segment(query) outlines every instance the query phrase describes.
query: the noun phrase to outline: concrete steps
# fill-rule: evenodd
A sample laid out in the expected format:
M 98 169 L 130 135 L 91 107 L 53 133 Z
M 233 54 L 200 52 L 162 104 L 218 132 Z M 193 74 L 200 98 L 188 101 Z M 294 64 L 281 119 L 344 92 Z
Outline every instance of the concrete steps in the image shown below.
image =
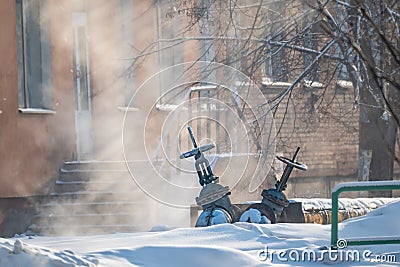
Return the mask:
M 60 170 L 60 177 L 55 181 L 53 192 L 51 192 L 47 201 L 39 205 L 38 209 L 38 213 L 33 219 L 32 231 L 45 234 L 92 234 L 118 232 L 133 231 L 138 231 L 137 219 L 145 211 L 144 194 L 137 186 L 131 176 L 128 170 L 125 162 L 101 161 L 88 161 L 84 162 L 65 162 Z M 145 162 L 134 162 L 134 168 L 147 168 L 149 164 Z

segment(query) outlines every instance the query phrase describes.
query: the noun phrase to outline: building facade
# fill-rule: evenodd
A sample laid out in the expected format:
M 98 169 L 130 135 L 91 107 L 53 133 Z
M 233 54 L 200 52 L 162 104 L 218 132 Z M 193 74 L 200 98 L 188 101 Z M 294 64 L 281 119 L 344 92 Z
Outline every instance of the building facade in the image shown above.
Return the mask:
M 15 198 L 35 196 L 45 196 L 54 191 L 55 182 L 60 178 L 60 170 L 65 162 L 124 161 L 124 149 L 140 150 L 133 140 L 143 139 L 143 130 L 131 125 L 129 129 L 123 129 L 127 112 L 134 120 L 143 121 L 146 115 L 139 112 L 142 106 L 155 103 L 162 92 L 156 82 L 140 102 L 132 101 L 134 93 L 150 76 L 167 67 L 196 59 L 214 60 L 217 45 L 211 50 L 206 47 L 214 44 L 209 40 L 191 40 L 171 46 L 167 39 L 174 39 L 187 21 L 180 16 L 170 17 L 171 8 L 163 7 L 167 2 L 159 1 L 158 6 L 153 1 L 133 0 L 71 0 L 3 0 L 0 4 L 0 23 L 2 30 L 0 41 L 0 174 L 0 198 Z M 276 122 L 278 129 L 278 153 L 288 156 L 297 145 L 303 148 L 299 159 L 310 166 L 310 172 L 295 174 L 289 190 L 289 196 L 315 196 L 328 197 L 334 184 L 340 181 L 357 181 L 358 159 L 358 117 L 357 110 L 352 109 L 352 91 L 345 82 L 338 84 L 326 101 L 332 101 L 331 109 L 317 114 L 314 109 L 322 87 L 317 84 L 302 84 L 301 92 L 288 100 L 296 103 L 288 110 L 283 106 L 276 114 Z M 264 71 L 258 75 L 259 85 L 266 97 L 286 87 L 290 81 L 290 75 L 283 76 L 282 65 L 269 58 Z M 210 33 L 195 26 L 179 37 L 196 35 L 205 36 Z M 146 151 L 141 151 L 128 160 L 146 160 Z M 7 207 L 0 211 L 0 222 L 5 220 Z M 286 79 L 272 81 L 268 75 Z M 130 134 L 125 134 L 125 143 L 120 139 L 123 131 Z M 344 114 L 333 114 L 332 110 L 342 110 Z M 161 126 L 156 124 L 154 130 Z

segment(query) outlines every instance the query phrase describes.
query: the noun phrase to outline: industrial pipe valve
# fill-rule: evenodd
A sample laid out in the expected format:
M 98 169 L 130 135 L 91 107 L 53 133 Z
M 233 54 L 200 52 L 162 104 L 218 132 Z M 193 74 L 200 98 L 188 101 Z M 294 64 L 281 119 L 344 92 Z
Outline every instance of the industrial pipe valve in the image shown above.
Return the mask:
M 262 191 L 262 196 L 263 198 L 261 203 L 252 204 L 241 216 L 240 221 L 244 221 L 255 222 L 259 223 L 262 221 L 253 221 L 249 213 L 250 209 L 257 210 L 261 214 L 261 218 L 265 217 L 272 223 L 276 223 L 280 221 L 283 216 L 284 219 L 284 209 L 289 206 L 289 202 L 283 192 L 287 186 L 287 182 L 293 169 L 296 168 L 305 171 L 307 170 L 307 165 L 296 162 L 296 158 L 300 150 L 300 147 L 298 147 L 292 159 L 284 157 L 278 156 L 276 158 L 286 164 L 286 166 L 281 178 L 275 185 L 275 188 L 266 189 Z
M 203 187 L 198 197 L 196 197 L 196 201 L 197 205 L 201 206 L 203 210 L 196 222 L 196 227 L 201 227 L 213 225 L 215 224 L 236 222 L 238 217 L 238 210 L 231 202 L 229 196 L 231 193 L 228 186 L 223 186 L 218 183 L 218 177 L 214 176 L 213 172 L 208 160 L 204 156 L 202 152 L 207 151 L 215 147 L 213 144 L 209 144 L 199 147 L 198 148 L 192 129 L 189 125 L 187 128 L 194 148 L 191 150 L 180 155 L 181 159 L 192 157 L 195 157 L 195 166 L 200 185 Z
M 189 135 L 191 139 L 192 143 L 194 147 L 193 149 L 180 155 L 181 160 L 182 159 L 187 158 L 194 156 L 195 160 L 195 166 L 199 179 L 199 183 L 203 186 L 208 184 L 218 179 L 218 177 L 215 177 L 213 173 L 210 165 L 208 160 L 206 159 L 202 153 L 203 152 L 207 151 L 215 147 L 213 144 L 207 144 L 203 146 L 199 147 L 197 146 L 192 129 L 189 125 L 188 127 Z

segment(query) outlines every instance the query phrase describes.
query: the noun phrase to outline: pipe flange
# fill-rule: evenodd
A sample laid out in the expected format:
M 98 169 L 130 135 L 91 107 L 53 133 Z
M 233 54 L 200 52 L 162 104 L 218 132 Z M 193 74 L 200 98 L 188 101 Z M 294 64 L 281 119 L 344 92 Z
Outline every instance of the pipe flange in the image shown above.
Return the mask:
M 283 194 L 278 192 L 274 190 L 268 189 L 270 190 L 263 190 L 262 194 L 262 197 L 270 201 L 271 202 L 286 208 L 287 207 L 289 206 L 289 202 Z
M 211 183 L 204 186 L 199 195 L 200 196 L 195 198 L 197 205 L 202 206 L 209 204 L 218 200 L 226 195 L 230 194 L 230 191 L 228 186 L 223 186 L 219 184 Z

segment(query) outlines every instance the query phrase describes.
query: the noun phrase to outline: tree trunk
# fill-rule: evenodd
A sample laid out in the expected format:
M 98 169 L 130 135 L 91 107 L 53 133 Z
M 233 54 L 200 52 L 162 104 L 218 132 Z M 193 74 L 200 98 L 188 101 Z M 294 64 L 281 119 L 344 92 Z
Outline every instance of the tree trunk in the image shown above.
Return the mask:
M 381 38 L 374 38 L 377 34 L 376 29 L 369 24 L 367 19 L 364 25 L 362 22 L 361 29 L 364 34 L 360 38 L 361 50 L 363 54 L 363 63 L 366 67 L 361 75 L 364 77 L 363 87 L 360 91 L 360 113 L 359 136 L 359 161 L 360 165 L 359 178 L 363 180 L 376 181 L 393 180 L 393 171 L 395 155 L 395 148 L 398 125 L 394 116 L 398 116 L 391 110 L 390 99 L 396 98 L 397 89 L 392 87 L 381 77 L 383 73 L 390 73 L 392 60 L 386 46 Z M 382 14 L 385 7 L 382 1 L 377 2 L 371 1 L 368 6 L 374 9 L 377 14 Z M 373 16 L 373 23 L 378 26 L 380 30 L 386 31 L 386 21 L 380 16 Z M 392 191 L 374 191 L 369 193 L 369 197 L 392 197 Z
M 359 180 L 366 181 L 376 181 L 393 180 L 394 157 L 397 131 L 397 124 L 394 118 L 383 107 L 382 102 L 378 103 L 377 98 L 382 100 L 383 95 L 375 75 L 370 70 L 368 74 L 368 87 L 364 85 L 360 92 L 360 108 L 359 131 Z M 391 197 L 391 191 L 376 191 L 368 193 L 370 197 Z M 396 89 L 392 90 L 387 90 L 386 98 L 390 98 L 391 93 L 394 93 Z

